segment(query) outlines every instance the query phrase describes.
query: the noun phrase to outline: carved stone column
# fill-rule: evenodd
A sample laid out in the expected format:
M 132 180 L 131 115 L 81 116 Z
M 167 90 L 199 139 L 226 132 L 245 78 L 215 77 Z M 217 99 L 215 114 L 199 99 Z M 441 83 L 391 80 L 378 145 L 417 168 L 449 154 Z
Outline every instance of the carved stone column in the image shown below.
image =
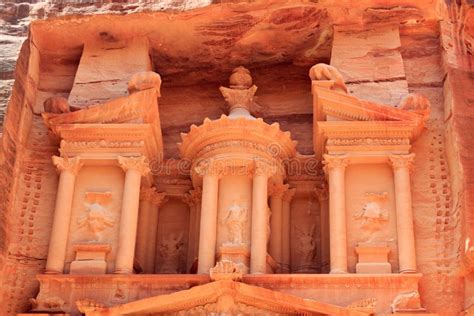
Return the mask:
M 282 236 L 283 214 L 283 202 L 282 200 L 284 192 L 288 189 L 288 185 L 277 184 L 271 187 L 270 194 L 270 205 L 271 213 L 270 224 L 271 230 L 269 246 L 269 252 L 273 259 L 276 261 L 280 268 L 279 269 L 281 272 L 282 256 Z
M 329 194 L 328 189 L 326 185 L 315 188 L 315 193 L 317 197 L 320 207 L 321 245 L 320 243 L 321 261 L 321 273 L 329 273 L 330 269 L 329 262 L 330 253 L 329 242 L 329 236 L 330 232 L 329 225 Z
M 257 164 L 253 178 L 252 199 L 252 211 L 251 234 L 251 245 L 250 268 L 250 274 L 262 274 L 266 273 L 267 239 L 268 230 L 269 210 L 267 201 L 268 197 L 268 179 L 270 175 L 270 172 L 268 167 L 262 164 Z
M 187 261 L 187 267 L 188 271 L 192 266 L 198 254 L 199 238 L 199 225 L 201 205 L 201 200 L 202 190 L 199 188 L 187 192 L 184 197 L 184 201 L 188 204 L 190 209 L 189 226 L 188 248 Z
M 219 179 L 220 173 L 210 164 L 203 164 L 195 168 L 197 173 L 203 176 L 202 200 L 201 205 L 200 230 L 202 232 L 199 237 L 198 271 L 198 274 L 208 274 L 210 270 L 215 264 L 216 249 L 217 227 L 218 190 Z
M 54 274 L 63 274 L 64 266 L 70 224 L 72 203 L 74 191 L 75 180 L 78 173 L 83 164 L 78 157 L 72 158 L 52 156 L 53 163 L 58 169 L 60 173 L 55 209 L 47 259 L 45 273 Z
M 141 188 L 140 195 L 140 200 L 138 224 L 137 235 L 137 248 L 135 254 L 138 260 L 142 265 L 143 271 L 150 274 L 154 272 L 154 267 L 156 251 L 156 239 L 158 223 L 159 207 L 166 200 L 166 195 L 164 192 L 158 193 L 154 187 L 150 188 Z
M 140 189 L 141 177 L 149 173 L 150 169 L 145 161 L 145 157 L 119 157 L 118 161 L 120 165 L 125 172 L 125 179 L 121 213 L 118 243 L 118 248 L 115 265 L 115 273 L 129 274 L 133 272 L 133 264 L 137 230 Z
M 282 232 L 281 230 L 282 238 L 282 258 L 281 273 L 290 273 L 291 271 L 290 267 L 291 255 L 291 202 L 297 189 L 289 189 L 283 192 L 282 199 Z
M 348 159 L 344 156 L 340 156 L 324 155 L 324 160 L 326 172 L 328 173 L 329 191 L 329 212 L 330 246 L 330 257 L 331 273 L 347 273 L 347 239 L 345 193 L 345 170 L 348 164 Z
M 410 154 L 408 155 L 394 155 L 389 157 L 394 171 L 394 177 L 396 208 L 397 230 L 398 244 L 399 266 L 400 273 L 407 273 L 416 272 L 416 261 L 415 242 L 413 222 L 412 201 L 411 196 L 410 173 L 415 154 Z

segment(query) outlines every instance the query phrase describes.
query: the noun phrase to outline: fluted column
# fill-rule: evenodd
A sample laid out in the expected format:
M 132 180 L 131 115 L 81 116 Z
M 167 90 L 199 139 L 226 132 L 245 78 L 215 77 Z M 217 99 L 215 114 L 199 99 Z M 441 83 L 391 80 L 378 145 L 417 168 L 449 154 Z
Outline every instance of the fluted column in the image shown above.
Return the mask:
M 250 274 L 262 274 L 266 273 L 267 239 L 268 227 L 269 225 L 268 220 L 269 210 L 267 201 L 268 197 L 268 180 L 270 172 L 266 166 L 262 164 L 257 164 L 253 178 L 252 197 L 252 212 L 251 237 Z
M 166 200 L 166 195 L 164 192 L 158 193 L 154 187 L 148 188 L 142 187 L 140 193 L 139 217 L 138 222 L 136 250 L 135 254 L 137 259 L 142 265 L 144 273 L 153 273 L 154 269 L 156 250 L 156 239 L 158 224 L 159 207 Z
M 411 154 L 407 155 L 394 155 L 389 157 L 391 162 L 394 174 L 394 178 L 396 207 L 397 231 L 398 243 L 399 267 L 400 273 L 405 273 L 416 272 L 416 259 L 415 242 L 413 222 L 413 217 L 411 193 L 410 175 L 410 171 L 414 158 L 415 154 Z
M 210 269 L 215 266 L 217 229 L 217 218 L 218 196 L 219 172 L 210 164 L 204 164 L 195 168 L 197 173 L 203 176 L 202 197 L 201 206 L 200 229 L 198 263 L 198 274 L 208 274 Z
M 283 192 L 282 199 L 282 231 L 281 229 L 282 237 L 282 258 L 281 273 L 290 273 L 291 271 L 291 235 L 291 202 L 297 189 L 293 189 L 289 189 Z
M 348 164 L 348 159 L 344 156 L 340 156 L 324 155 L 324 160 L 326 172 L 328 173 L 329 191 L 329 212 L 330 246 L 330 259 L 331 273 L 347 273 L 347 236 L 346 217 L 345 194 L 345 170 Z
M 115 273 L 127 274 L 133 272 L 133 263 L 136 240 L 140 190 L 141 177 L 150 172 L 148 165 L 145 161 L 145 157 L 118 157 L 119 164 L 125 172 L 125 178 L 121 212 L 117 254 L 115 264 Z
M 321 273 L 327 273 L 330 271 L 329 262 L 330 253 L 329 244 L 329 236 L 330 232 L 329 225 L 329 208 L 328 210 L 329 202 L 329 197 L 328 190 L 326 185 L 315 188 L 315 192 L 319 203 L 320 209 L 320 213 L 321 239 L 320 249 L 321 255 Z
M 184 197 L 184 202 L 188 204 L 190 209 L 189 224 L 188 248 L 187 261 L 187 269 L 189 270 L 192 266 L 195 260 L 198 253 L 199 239 L 199 225 L 201 204 L 201 200 L 202 190 L 199 188 L 187 192 Z
M 283 200 L 282 202 L 283 193 L 288 189 L 288 185 L 278 184 L 272 186 L 270 192 L 270 206 L 271 212 L 270 225 L 271 229 L 269 247 L 269 252 L 273 259 L 278 263 L 279 267 L 279 272 L 281 271 L 282 259 L 282 236 L 283 214 Z
M 52 274 L 63 274 L 70 224 L 72 204 L 76 177 L 83 164 L 78 157 L 73 158 L 53 156 L 52 159 L 54 164 L 60 172 L 53 222 L 49 246 L 45 273 Z

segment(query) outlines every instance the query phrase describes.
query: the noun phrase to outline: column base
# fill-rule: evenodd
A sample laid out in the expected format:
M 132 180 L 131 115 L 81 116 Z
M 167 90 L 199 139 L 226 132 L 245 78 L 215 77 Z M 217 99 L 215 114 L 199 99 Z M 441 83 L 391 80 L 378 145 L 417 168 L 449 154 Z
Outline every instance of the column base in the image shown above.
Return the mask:
M 122 270 L 118 269 L 120 270 L 116 270 L 112 273 L 117 274 L 133 274 L 133 271 L 129 270 Z
M 43 273 L 46 274 L 53 275 L 60 274 L 64 274 L 62 273 L 64 272 L 47 270 Z
M 399 273 L 402 274 L 413 274 L 418 272 L 414 269 L 403 269 L 405 270 L 400 270 Z
M 330 274 L 348 274 L 348 271 L 347 271 L 340 269 L 332 269 L 330 272 Z

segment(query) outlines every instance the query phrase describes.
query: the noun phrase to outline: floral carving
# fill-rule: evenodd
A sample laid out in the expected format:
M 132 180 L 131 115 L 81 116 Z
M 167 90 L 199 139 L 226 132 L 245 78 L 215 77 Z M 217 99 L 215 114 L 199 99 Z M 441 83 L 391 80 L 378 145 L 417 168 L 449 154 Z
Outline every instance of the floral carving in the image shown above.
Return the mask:
M 113 227 L 115 222 L 115 218 L 110 214 L 107 208 L 108 204 L 111 202 L 112 194 L 109 192 L 86 192 L 86 199 L 85 204 L 87 205 L 87 209 L 83 215 L 78 218 L 77 223 L 80 228 L 86 228 L 91 235 L 94 241 L 102 241 L 103 237 L 103 232 L 107 229 Z
M 67 171 L 74 174 L 75 175 L 77 175 L 80 169 L 82 168 L 83 164 L 79 157 L 69 158 L 68 156 L 62 157 L 56 156 L 52 156 L 52 160 L 54 165 L 56 166 L 59 171 Z
M 402 168 L 406 168 L 410 170 L 412 169 L 413 164 L 415 156 L 415 154 L 411 153 L 413 154 L 403 155 L 391 155 L 389 158 L 393 168 L 395 170 Z
M 146 157 L 142 156 L 138 157 L 127 157 L 119 156 L 118 158 L 118 162 L 121 168 L 126 172 L 129 170 L 137 170 L 144 176 L 151 172 L 150 171 L 149 165 L 147 161 Z
M 167 200 L 165 192 L 158 192 L 156 188 L 154 187 L 148 188 L 143 186 L 140 190 L 140 200 L 143 201 L 148 201 L 155 205 L 159 206 Z
M 330 170 L 336 169 L 340 169 L 345 170 L 349 163 L 349 159 L 348 159 L 347 155 L 335 156 L 337 155 L 327 155 L 327 154 L 323 156 L 324 160 L 323 162 L 325 165 L 325 169 Z

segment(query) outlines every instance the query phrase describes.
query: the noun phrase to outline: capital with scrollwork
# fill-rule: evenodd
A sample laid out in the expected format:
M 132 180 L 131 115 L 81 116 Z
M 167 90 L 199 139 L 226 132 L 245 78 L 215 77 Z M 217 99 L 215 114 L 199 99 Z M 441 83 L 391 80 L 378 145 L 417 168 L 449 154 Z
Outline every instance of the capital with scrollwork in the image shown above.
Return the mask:
M 319 201 L 324 201 L 329 199 L 329 191 L 326 183 L 320 183 L 319 185 L 318 183 L 314 189 L 314 192 L 316 196 Z
M 68 156 L 62 157 L 56 156 L 52 156 L 52 159 L 53 163 L 57 168 L 60 172 L 65 171 L 67 171 L 75 175 L 77 175 L 80 169 L 82 168 L 83 164 L 79 157 L 69 158 Z
M 412 154 L 402 155 L 393 155 L 389 156 L 389 159 L 394 170 L 401 169 L 407 169 L 411 171 L 413 167 L 414 157 L 415 159 L 415 155 L 413 152 Z
M 194 167 L 194 172 L 200 176 L 211 175 L 217 176 L 221 177 L 225 168 L 224 163 L 220 161 L 216 161 L 212 159 L 206 159 L 197 163 Z
M 186 203 L 191 206 L 199 205 L 201 202 L 202 194 L 202 190 L 201 188 L 197 188 L 195 189 L 190 191 L 184 195 L 183 200 Z
M 293 198 L 296 192 L 296 188 L 292 188 L 285 191 L 282 196 L 283 201 L 290 202 Z
M 151 202 L 153 205 L 159 206 L 163 203 L 167 201 L 166 194 L 165 192 L 158 192 L 156 188 L 154 187 L 142 187 L 140 190 L 140 200 L 143 201 L 147 201 Z
M 121 168 L 126 172 L 129 170 L 135 170 L 139 171 L 142 176 L 144 176 L 150 173 L 149 163 L 147 161 L 146 157 L 142 156 L 138 157 L 129 157 L 119 156 L 118 158 L 118 162 Z
M 269 185 L 269 190 L 268 195 L 271 196 L 278 196 L 282 197 L 285 192 L 289 189 L 289 185 L 287 184 L 274 184 L 270 186 Z
M 347 155 L 330 155 L 327 154 L 323 155 L 324 160 L 323 162 L 324 166 L 324 170 L 325 172 L 336 169 L 345 170 L 345 169 L 349 164 L 349 159 Z
M 277 172 L 277 167 L 271 164 L 264 161 L 259 160 L 255 160 L 254 163 L 254 175 L 265 176 L 269 178 Z

